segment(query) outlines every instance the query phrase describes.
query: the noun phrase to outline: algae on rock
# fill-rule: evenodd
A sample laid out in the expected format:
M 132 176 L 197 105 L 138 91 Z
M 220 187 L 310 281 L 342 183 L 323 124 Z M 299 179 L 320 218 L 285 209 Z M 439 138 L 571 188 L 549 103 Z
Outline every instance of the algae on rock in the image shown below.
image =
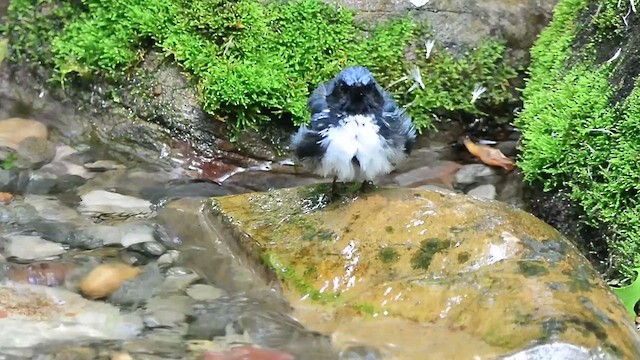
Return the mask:
M 221 197 L 212 200 L 213 222 L 220 228 L 231 228 L 240 247 L 264 264 L 278 280 L 285 296 L 294 308 L 294 316 L 312 330 L 330 333 L 337 345 L 352 341 L 378 346 L 401 359 L 415 359 L 428 352 L 435 358 L 458 358 L 507 355 L 537 344 L 571 344 L 586 350 L 623 358 L 640 356 L 640 341 L 631 320 L 619 301 L 573 244 L 548 225 L 528 214 L 498 202 L 485 202 L 465 196 L 407 189 L 386 189 L 332 203 L 326 203 L 327 184 L 309 187 Z M 393 349 L 386 347 L 389 343 L 397 345 Z M 447 341 L 445 348 L 437 341 Z
M 608 276 L 632 276 L 631 269 L 640 265 L 640 202 L 636 199 L 640 188 L 640 167 L 638 161 L 640 154 L 640 90 L 636 85 L 636 78 L 640 71 L 635 50 L 640 44 L 640 33 L 634 25 L 639 21 L 635 12 L 631 11 L 629 2 L 613 1 L 563 0 L 557 5 L 552 23 L 543 32 L 533 48 L 529 79 L 523 92 L 524 108 L 516 123 L 523 133 L 522 154 L 519 163 L 527 180 L 542 182 L 546 190 L 568 189 L 570 196 L 586 213 L 585 223 L 604 229 L 614 273 Z

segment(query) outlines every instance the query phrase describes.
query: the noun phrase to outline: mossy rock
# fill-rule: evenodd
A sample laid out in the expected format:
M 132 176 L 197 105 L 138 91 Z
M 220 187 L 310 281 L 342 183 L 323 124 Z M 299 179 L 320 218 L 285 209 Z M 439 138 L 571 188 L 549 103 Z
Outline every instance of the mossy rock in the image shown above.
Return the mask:
M 470 358 L 474 355 L 488 357 L 508 354 L 541 345 L 576 346 L 585 351 L 623 358 L 640 357 L 640 341 L 631 320 L 619 301 L 573 244 L 548 225 L 529 214 L 498 202 L 484 202 L 465 196 L 407 189 L 380 189 L 365 195 L 348 197 L 328 205 L 326 199 L 327 185 L 314 186 L 216 198 L 210 203 L 219 225 L 230 227 L 245 251 L 260 259 L 280 283 L 283 292 L 294 308 L 294 316 L 311 329 L 333 334 L 334 343 L 339 347 L 352 341 L 372 344 L 401 359 L 415 359 L 427 353 L 436 358 Z
M 349 65 L 358 64 L 369 67 L 383 86 L 388 87 L 400 103 L 407 106 L 418 128 L 425 131 L 431 127 L 432 112 L 453 114 L 464 113 L 469 119 L 504 107 L 512 107 L 515 96 L 511 82 L 517 77 L 516 66 L 505 61 L 505 39 L 485 38 L 473 47 L 462 49 L 454 57 L 446 48 L 449 44 L 437 43 L 426 57 L 424 39 L 432 36 L 429 24 L 415 19 L 407 10 L 385 21 L 371 22 L 357 21 L 355 11 L 316 0 L 272 1 L 248 0 L 231 1 L 213 0 L 121 0 L 111 3 L 95 0 L 76 2 L 39 0 L 13 0 L 9 8 L 7 26 L 0 28 L 0 34 L 9 38 L 10 60 L 19 66 L 26 64 L 46 67 L 53 74 L 51 83 L 70 88 L 101 83 L 107 90 L 104 95 L 117 103 L 128 96 L 116 91 L 125 86 L 139 100 L 153 103 L 155 86 L 139 69 L 151 51 L 164 55 L 167 61 L 186 73 L 198 95 L 202 109 L 215 120 L 236 125 L 240 129 L 257 128 L 262 130 L 272 124 L 286 126 L 308 122 L 306 100 L 311 90 Z M 476 102 L 470 101 L 475 87 L 482 85 L 488 89 Z M 408 74 L 417 66 L 421 71 L 424 88 Z M 139 106 L 142 112 L 152 106 Z M 404 56 L 413 53 L 411 61 Z M 188 129 L 189 115 L 184 120 Z M 154 119 L 154 113 L 144 118 Z M 165 115 L 160 108 L 158 117 Z
M 640 33 L 638 29 L 638 15 L 630 8 L 633 2 L 574 0 L 563 0 L 557 5 L 553 21 L 543 32 L 533 48 L 529 79 L 523 92 L 524 108 L 516 123 L 522 132 L 522 153 L 518 164 L 530 182 L 542 184 L 546 191 L 568 193 L 571 202 L 577 204 L 576 214 L 585 214 L 573 219 L 581 228 L 580 233 L 598 233 L 584 240 L 589 250 L 607 248 L 607 252 L 601 256 L 610 270 L 607 277 L 620 281 L 633 276 L 632 269 L 640 266 L 640 203 L 636 200 L 640 189 L 640 170 L 638 159 L 640 155 L 640 90 L 638 86 Z M 607 244 L 589 244 L 595 238 L 603 238 Z

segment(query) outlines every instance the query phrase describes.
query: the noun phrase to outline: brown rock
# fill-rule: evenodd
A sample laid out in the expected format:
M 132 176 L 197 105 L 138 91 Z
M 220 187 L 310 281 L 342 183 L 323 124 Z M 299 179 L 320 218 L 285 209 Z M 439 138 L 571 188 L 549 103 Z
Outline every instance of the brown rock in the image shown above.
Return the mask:
M 0 121 L 0 146 L 5 146 L 17 150 L 20 143 L 25 139 L 30 137 L 47 138 L 48 134 L 47 127 L 43 124 L 34 120 L 18 118 L 12 118 Z
M 123 282 L 139 275 L 141 271 L 139 268 L 120 263 L 108 263 L 97 266 L 80 282 L 80 289 L 81 293 L 91 298 L 103 298 L 108 296 L 118 289 Z

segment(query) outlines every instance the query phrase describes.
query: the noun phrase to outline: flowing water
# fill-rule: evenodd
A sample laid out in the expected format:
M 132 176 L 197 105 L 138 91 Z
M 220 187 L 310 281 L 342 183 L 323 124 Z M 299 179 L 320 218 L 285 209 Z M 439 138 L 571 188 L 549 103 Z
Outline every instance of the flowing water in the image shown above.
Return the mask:
M 121 123 L 104 113 L 78 110 L 69 105 L 53 101 L 44 93 L 34 99 L 0 98 L 0 120 L 19 117 L 30 121 L 0 127 L 0 140 L 6 144 L 30 129 L 26 124 L 39 131 L 38 124 L 45 124 L 48 130 L 18 149 L 19 159 L 8 169 L 0 170 L 0 188 L 4 203 L 0 205 L 0 278 L 6 280 L 0 292 L 0 342 L 0 357 L 7 358 L 113 358 L 197 358 L 206 350 L 208 359 L 312 359 L 378 359 L 377 350 L 358 345 L 338 355 L 326 336 L 308 331 L 288 315 L 289 310 L 272 278 L 236 247 L 230 234 L 213 225 L 204 204 L 208 197 L 295 186 L 323 181 L 305 173 L 285 158 L 256 159 L 236 151 L 196 153 L 188 142 L 176 140 L 144 122 Z M 419 146 L 406 164 L 396 172 L 380 180 L 381 185 L 442 188 L 521 205 L 522 183 L 518 171 L 508 173 L 483 165 L 467 155 L 456 139 L 466 131 L 453 123 L 444 131 L 421 138 Z M 113 287 L 113 279 L 124 276 L 120 270 L 94 278 L 95 283 L 82 282 L 101 263 L 116 263 L 141 269 L 139 275 Z M 508 155 L 515 150 L 514 136 L 506 135 L 499 144 Z M 88 301 L 76 294 L 92 294 L 88 287 L 100 293 L 95 301 Z M 2 158 L 12 157 L 16 150 L 2 148 Z

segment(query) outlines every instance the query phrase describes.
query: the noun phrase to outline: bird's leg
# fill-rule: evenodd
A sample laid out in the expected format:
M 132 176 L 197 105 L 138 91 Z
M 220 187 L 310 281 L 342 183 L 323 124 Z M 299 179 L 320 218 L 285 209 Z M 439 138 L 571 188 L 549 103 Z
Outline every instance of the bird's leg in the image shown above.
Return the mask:
M 338 197 L 339 195 L 338 191 L 337 176 L 334 176 L 333 180 L 332 187 L 331 195 L 332 199 Z

